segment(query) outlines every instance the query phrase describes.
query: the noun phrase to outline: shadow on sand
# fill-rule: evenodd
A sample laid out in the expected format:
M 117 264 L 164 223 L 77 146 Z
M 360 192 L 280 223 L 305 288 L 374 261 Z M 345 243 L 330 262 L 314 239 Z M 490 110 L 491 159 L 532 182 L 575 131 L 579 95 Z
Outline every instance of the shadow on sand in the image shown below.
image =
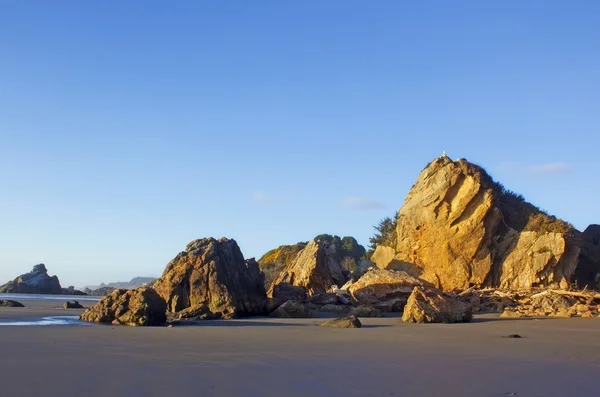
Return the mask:
M 173 327 L 188 327 L 192 326 L 203 327 L 310 327 L 319 326 L 319 323 L 323 321 L 323 319 L 316 318 L 310 319 L 304 319 L 312 321 L 296 322 L 285 322 L 275 321 L 272 319 L 262 318 L 254 320 L 236 320 L 191 320 L 172 323 Z M 387 324 L 377 325 L 370 324 L 368 325 L 363 325 L 362 328 L 381 328 L 392 327 L 395 325 L 385 325 Z

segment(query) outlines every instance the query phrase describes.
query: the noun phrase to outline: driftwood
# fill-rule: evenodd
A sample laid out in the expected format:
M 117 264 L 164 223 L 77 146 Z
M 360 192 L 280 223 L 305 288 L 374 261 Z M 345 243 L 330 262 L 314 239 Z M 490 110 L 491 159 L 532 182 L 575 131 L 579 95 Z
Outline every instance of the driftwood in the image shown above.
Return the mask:
M 552 289 L 547 291 L 560 295 L 567 296 L 590 299 L 599 299 L 600 301 L 600 294 L 596 293 L 589 293 L 572 291 L 556 290 Z

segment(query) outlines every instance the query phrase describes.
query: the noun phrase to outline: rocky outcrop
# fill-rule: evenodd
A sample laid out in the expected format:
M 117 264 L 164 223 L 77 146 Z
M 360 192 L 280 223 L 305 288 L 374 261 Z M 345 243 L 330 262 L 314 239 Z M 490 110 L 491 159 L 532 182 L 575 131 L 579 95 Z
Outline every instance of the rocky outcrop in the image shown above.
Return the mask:
M 62 306 L 66 309 L 83 309 L 84 307 L 77 301 L 68 301 Z
M 282 283 L 286 283 L 306 289 L 308 295 L 313 295 L 319 293 L 328 291 L 332 286 L 341 286 L 345 284 L 349 277 L 349 273 L 345 272 L 337 259 L 335 247 L 327 242 L 313 240 L 299 253 L 293 262 L 288 265 L 278 276 L 273 282 L 267 295 L 271 298 L 278 285 Z
M 245 260 L 236 242 L 231 239 L 222 238 L 218 240 L 213 238 L 205 238 L 190 242 L 184 251 L 178 254 L 167 266 L 162 276 L 153 283 L 153 287 L 166 302 L 169 312 L 177 312 L 190 308 L 196 308 L 203 313 L 211 313 L 213 317 L 230 318 L 265 314 L 265 305 L 266 297 L 262 274 L 255 260 Z
M 294 261 L 300 251 L 304 249 L 308 243 L 304 242 L 302 242 L 292 245 L 283 245 L 268 252 L 261 257 L 258 261 L 259 267 L 265 277 L 265 288 L 268 289 L 271 285 L 273 281 L 279 274 L 285 268 Z
M 348 291 L 357 302 L 362 305 L 371 305 L 382 311 L 389 312 L 402 310 L 413 290 L 417 286 L 422 286 L 423 282 L 411 276 L 404 272 L 399 272 L 377 269 L 370 269 L 358 280 L 347 287 Z
M 537 286 L 558 285 L 570 280 L 574 274 L 580 249 L 578 233 L 571 225 L 546 214 L 494 181 L 482 168 L 464 160 L 453 161 L 445 155 L 431 163 L 424 169 L 411 189 L 399 213 L 393 236 L 386 244 L 378 246 L 371 259 L 381 268 L 403 270 L 444 290 L 463 290 L 471 286 L 493 286 L 508 289 Z
M 142 287 L 132 290 L 119 289 L 114 291 L 109 295 L 105 297 L 97 304 L 83 313 L 80 319 L 88 322 L 103 323 L 118 325 L 141 326 L 156 326 L 164 324 L 166 320 L 166 302 L 152 288 L 146 287 Z
M 575 276 L 575 280 L 578 287 L 582 288 L 586 287 L 594 289 L 600 289 L 600 225 L 591 225 L 582 233 L 582 244 Z
M 432 289 L 425 289 L 422 287 L 415 287 L 407 302 L 403 312 L 402 321 L 412 323 L 452 323 L 469 322 L 472 318 L 472 309 L 470 305 L 461 301 L 457 298 L 446 295 L 439 291 Z
M 338 328 L 361 328 L 362 324 L 358 318 L 354 315 L 350 315 L 350 316 L 328 320 L 327 320 L 318 324 L 323 327 Z
M 12 300 L 0 300 L 0 307 L 25 307 L 22 303 Z
M 365 260 L 366 249 L 358 243 L 355 238 L 348 236 L 341 238 L 335 235 L 322 234 L 315 237 L 313 241 L 328 247 L 329 256 L 338 263 L 347 277 L 353 275 L 360 276 L 366 269 L 372 263 Z M 258 262 L 261 269 L 265 275 L 265 285 L 268 290 L 272 285 L 274 280 L 297 259 L 298 255 L 306 248 L 309 243 L 305 242 L 301 242 L 294 245 L 287 245 L 281 246 L 268 252 L 260 258 Z
M 21 275 L 14 280 L 0 287 L 0 293 L 15 293 L 38 294 L 62 294 L 62 289 L 59 280 L 56 276 L 49 276 L 46 268 L 44 264 L 39 264 L 34 266 L 31 272 Z

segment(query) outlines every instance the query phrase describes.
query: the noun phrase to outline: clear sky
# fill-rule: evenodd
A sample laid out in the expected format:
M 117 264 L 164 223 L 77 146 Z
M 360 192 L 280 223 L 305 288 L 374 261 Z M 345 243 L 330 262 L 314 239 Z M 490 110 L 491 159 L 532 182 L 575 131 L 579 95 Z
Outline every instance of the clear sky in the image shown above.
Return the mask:
M 114 1 L 15 1 L 0 1 L 0 284 L 42 262 L 68 286 L 160 275 L 164 267 L 192 239 L 209 236 L 236 238 L 246 257 L 259 256 L 272 247 L 309 239 L 321 233 L 355 236 L 365 246 L 378 220 L 397 211 L 421 169 L 444 150 L 453 158 L 463 157 L 486 167 L 494 177 L 535 204 L 583 229 L 590 223 L 599 223 L 600 77 L 600 0 L 412 1 Z

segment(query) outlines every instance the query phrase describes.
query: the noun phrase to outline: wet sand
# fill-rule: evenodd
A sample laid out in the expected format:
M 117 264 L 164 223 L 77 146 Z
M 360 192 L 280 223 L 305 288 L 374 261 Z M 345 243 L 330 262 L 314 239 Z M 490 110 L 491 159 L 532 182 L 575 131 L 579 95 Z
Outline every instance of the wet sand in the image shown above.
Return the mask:
M 453 325 L 433 324 L 424 325 L 402 324 L 397 318 L 363 319 L 363 329 L 333 329 L 317 327 L 317 319 L 295 320 L 255 319 L 205 322 L 201 325 L 166 328 L 137 328 L 106 326 L 0 326 L 0 373 L 2 396 L 224 396 L 476 396 L 597 396 L 600 389 L 600 319 L 501 319 L 494 315 L 477 316 L 474 323 Z M 81 310 L 66 310 L 40 304 L 33 308 L 0 308 L 0 322 L 79 314 Z M 510 334 L 521 334 L 522 339 L 505 338 Z

